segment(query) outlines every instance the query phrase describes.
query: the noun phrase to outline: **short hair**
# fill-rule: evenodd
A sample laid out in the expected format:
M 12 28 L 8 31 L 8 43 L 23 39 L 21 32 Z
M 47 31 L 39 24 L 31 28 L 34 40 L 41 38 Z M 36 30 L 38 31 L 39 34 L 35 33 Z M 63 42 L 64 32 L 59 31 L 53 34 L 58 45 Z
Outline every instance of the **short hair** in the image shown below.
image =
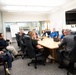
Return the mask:
M 32 31 L 28 31 L 28 35 L 30 36 L 31 32 Z
M 3 33 L 0 33 L 0 38 L 2 34 Z

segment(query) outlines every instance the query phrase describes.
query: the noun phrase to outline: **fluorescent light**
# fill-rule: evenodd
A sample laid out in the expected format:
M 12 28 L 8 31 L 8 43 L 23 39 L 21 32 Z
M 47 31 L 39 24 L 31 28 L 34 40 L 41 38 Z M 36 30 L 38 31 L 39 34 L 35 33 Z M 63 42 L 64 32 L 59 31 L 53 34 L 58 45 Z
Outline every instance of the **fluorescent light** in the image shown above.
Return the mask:
M 67 0 L 0 0 L 0 3 L 3 3 L 5 5 L 27 5 L 40 6 L 58 6 L 65 3 Z M 70 0 L 68 0 L 68 1 L 69 1 Z
M 7 6 L 3 7 L 4 10 L 13 11 L 49 11 L 53 8 L 47 7 L 38 7 L 26 6 Z
M 53 9 L 58 8 L 62 7 L 59 5 L 62 5 L 68 1 L 70 0 L 0 0 L 0 5 L 2 10 L 7 11 L 51 11 Z M 59 6 L 60 6 L 61 7 L 59 7 Z

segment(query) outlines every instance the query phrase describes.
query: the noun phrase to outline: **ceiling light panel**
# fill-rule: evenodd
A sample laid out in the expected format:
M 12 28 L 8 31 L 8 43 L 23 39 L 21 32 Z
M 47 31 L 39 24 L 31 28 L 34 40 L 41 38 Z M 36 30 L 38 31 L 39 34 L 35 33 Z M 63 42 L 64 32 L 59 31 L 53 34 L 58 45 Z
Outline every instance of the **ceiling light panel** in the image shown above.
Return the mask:
M 0 0 L 0 3 L 4 5 L 26 5 L 29 6 L 27 5 L 34 6 L 58 6 L 65 3 L 67 0 Z
M 30 6 L 32 7 L 28 6 L 6 6 L 2 8 L 5 10 L 11 11 L 15 10 L 13 11 L 49 11 L 53 9 L 49 7 L 34 7 Z

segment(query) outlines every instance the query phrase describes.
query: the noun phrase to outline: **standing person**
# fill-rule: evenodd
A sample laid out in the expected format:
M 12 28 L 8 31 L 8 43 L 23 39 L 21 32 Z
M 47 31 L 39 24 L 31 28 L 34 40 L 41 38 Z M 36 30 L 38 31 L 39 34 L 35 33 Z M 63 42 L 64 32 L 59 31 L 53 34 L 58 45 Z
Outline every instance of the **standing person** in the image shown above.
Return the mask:
M 59 64 L 60 62 L 59 68 L 64 68 L 65 66 L 65 65 L 63 61 L 63 57 L 64 55 L 67 56 L 69 55 L 69 52 L 70 54 L 74 46 L 74 35 L 71 35 L 71 31 L 67 29 L 66 31 L 65 29 L 65 33 L 66 35 L 65 36 L 59 45 L 59 47 L 61 47 L 65 46 L 65 49 L 59 50 L 58 51 L 58 58 Z

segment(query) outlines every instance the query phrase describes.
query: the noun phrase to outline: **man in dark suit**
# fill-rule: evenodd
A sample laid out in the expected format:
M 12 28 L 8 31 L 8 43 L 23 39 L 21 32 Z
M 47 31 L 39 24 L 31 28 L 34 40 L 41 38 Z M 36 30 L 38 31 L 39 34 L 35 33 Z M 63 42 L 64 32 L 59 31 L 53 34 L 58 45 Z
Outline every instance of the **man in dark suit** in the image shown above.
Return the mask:
M 63 60 L 63 56 L 68 56 L 68 55 L 72 50 L 74 46 L 74 35 L 71 35 L 71 31 L 67 29 L 65 31 L 66 36 L 65 34 L 65 36 L 59 45 L 59 47 L 61 47 L 65 46 L 65 48 L 61 50 L 58 50 L 58 59 L 60 64 L 59 68 L 63 68 L 64 66 Z
M 0 54 L 2 55 L 0 55 L 4 61 L 7 61 L 8 67 L 8 69 L 11 69 L 12 67 L 12 56 L 8 50 L 6 48 L 8 45 L 7 40 L 6 42 L 5 38 L 2 37 L 2 33 L 0 33 Z

